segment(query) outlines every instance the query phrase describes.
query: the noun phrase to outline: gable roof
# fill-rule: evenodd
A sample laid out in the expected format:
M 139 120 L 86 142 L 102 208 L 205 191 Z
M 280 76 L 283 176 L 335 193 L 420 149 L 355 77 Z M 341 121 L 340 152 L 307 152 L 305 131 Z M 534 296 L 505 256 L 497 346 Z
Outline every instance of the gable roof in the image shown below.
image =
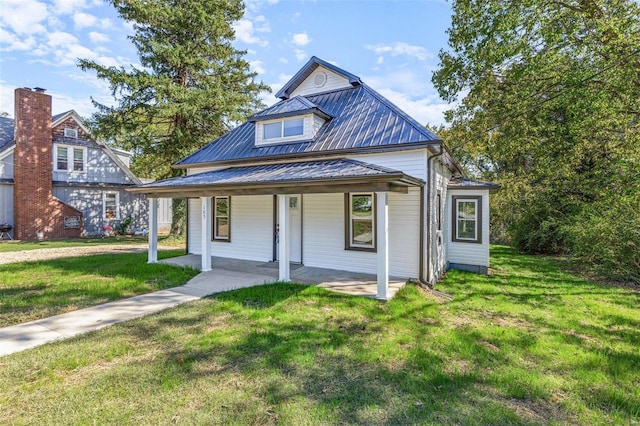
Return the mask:
M 14 119 L 6 117 L 0 117 L 0 153 L 13 146 L 15 137 L 14 134 Z
M 322 93 L 300 96 L 333 117 L 320 128 L 313 139 L 291 143 L 255 146 L 255 123 L 250 121 L 243 124 L 173 165 L 181 169 L 197 164 L 216 163 L 237 163 L 249 159 L 271 160 L 284 158 L 339 155 L 370 150 L 393 149 L 427 146 L 442 143 L 438 137 L 365 84 Z
M 308 62 L 276 93 L 276 97 L 282 99 L 288 99 L 295 89 L 316 69 L 320 66 L 322 66 L 332 71 L 348 80 L 350 84 L 355 85 L 363 84 L 359 77 L 321 59 L 313 55 Z
M 331 115 L 324 111 L 317 105 L 302 96 L 296 96 L 294 98 L 283 100 L 253 115 L 248 121 L 257 121 L 303 114 L 312 112 L 326 119 L 333 117 Z

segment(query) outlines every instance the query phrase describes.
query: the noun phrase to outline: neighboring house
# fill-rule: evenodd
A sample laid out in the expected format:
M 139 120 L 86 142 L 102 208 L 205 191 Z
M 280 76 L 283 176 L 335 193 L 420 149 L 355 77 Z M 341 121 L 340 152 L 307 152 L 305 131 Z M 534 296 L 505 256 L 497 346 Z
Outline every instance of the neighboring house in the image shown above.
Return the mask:
M 378 298 L 387 299 L 389 276 L 414 279 L 432 285 L 450 267 L 486 273 L 489 263 L 489 192 L 498 185 L 462 178 L 463 172 L 438 137 L 361 81 L 359 77 L 314 57 L 275 95 L 282 101 L 255 114 L 245 123 L 174 165 L 187 171 L 187 176 L 159 181 L 127 189 L 133 193 L 156 197 L 188 197 L 188 252 L 202 255 L 202 270 L 211 269 L 211 255 L 258 261 L 280 261 L 280 280 L 289 280 L 289 262 L 330 269 L 378 274 Z M 155 204 L 152 200 L 150 262 L 156 261 L 154 222 Z
M 88 130 L 79 115 L 73 110 L 52 116 L 51 111 L 52 98 L 41 89 L 20 88 L 15 90 L 15 119 L 0 117 L 0 223 L 7 223 L 13 226 L 13 238 L 23 240 L 76 237 L 103 234 L 105 226 L 117 227 L 125 218 L 132 217 L 130 229 L 134 231 L 146 229 L 148 225 L 148 202 L 143 194 L 128 193 L 123 189 L 142 183 L 128 168 L 131 154 L 90 139 Z

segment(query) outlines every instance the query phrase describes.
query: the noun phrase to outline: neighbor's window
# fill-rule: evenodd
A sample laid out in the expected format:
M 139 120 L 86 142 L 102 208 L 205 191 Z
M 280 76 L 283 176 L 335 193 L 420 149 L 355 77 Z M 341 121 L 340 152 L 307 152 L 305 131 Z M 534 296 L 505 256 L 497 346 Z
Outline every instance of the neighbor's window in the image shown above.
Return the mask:
M 86 168 L 86 151 L 84 148 L 67 146 L 63 146 L 55 145 L 55 171 L 72 172 L 84 172 Z
M 453 205 L 453 234 L 452 232 L 453 241 L 460 242 L 481 243 L 481 207 L 482 205 L 480 196 L 472 197 L 452 197 Z
M 103 216 L 105 220 L 115 220 L 119 219 L 119 207 L 118 209 L 119 201 L 119 192 L 104 192 L 103 195 Z
M 300 136 L 304 134 L 304 118 L 295 118 L 293 119 L 284 120 L 272 123 L 267 123 L 263 124 L 263 137 L 265 140 L 270 139 L 287 138 L 285 137 Z
M 214 239 L 217 240 L 230 241 L 230 197 L 226 196 L 221 196 L 219 197 L 214 197 Z
M 348 230 L 347 235 L 347 243 L 346 245 L 348 249 L 356 249 L 375 250 L 375 198 L 373 193 L 352 193 L 345 196 L 348 208 L 346 210 L 348 221 L 346 225 Z

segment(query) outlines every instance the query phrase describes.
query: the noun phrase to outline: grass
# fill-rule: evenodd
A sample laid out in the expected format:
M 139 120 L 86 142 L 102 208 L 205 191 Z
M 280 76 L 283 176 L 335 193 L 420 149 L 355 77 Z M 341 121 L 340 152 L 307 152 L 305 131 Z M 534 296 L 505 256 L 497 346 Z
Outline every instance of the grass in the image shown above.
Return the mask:
M 0 359 L 0 423 L 9 424 L 309 424 L 635 424 L 640 420 L 640 294 L 635 290 L 596 285 L 561 270 L 557 260 L 515 254 L 505 247 L 495 247 L 492 253 L 494 272 L 491 278 L 453 270 L 439 287 L 456 297 L 446 303 L 413 286 L 404 287 L 390 303 L 332 293 L 319 288 L 292 284 L 273 284 L 230 292 L 68 340 Z
M 147 265 L 146 252 L 133 254 L 104 254 L 51 260 L 0 265 L 0 327 L 18 324 L 82 308 L 183 284 L 199 272 L 189 268 L 179 268 L 163 264 L 155 265 Z M 185 254 L 182 250 L 158 251 L 159 259 Z
M 90 246 L 118 244 L 147 244 L 149 239 L 145 236 L 118 236 L 110 238 L 91 238 L 71 239 L 57 240 L 35 241 L 22 241 L 0 240 L 0 253 L 40 249 Z M 170 236 L 168 237 L 159 237 L 159 244 L 165 246 L 184 247 L 185 239 L 177 239 Z

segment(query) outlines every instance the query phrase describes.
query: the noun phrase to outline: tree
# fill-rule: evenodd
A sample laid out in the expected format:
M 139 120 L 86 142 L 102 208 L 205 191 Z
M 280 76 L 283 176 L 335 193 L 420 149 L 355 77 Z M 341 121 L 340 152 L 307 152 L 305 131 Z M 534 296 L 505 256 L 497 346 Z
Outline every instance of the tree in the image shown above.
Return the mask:
M 616 264 L 630 249 L 640 253 L 640 234 L 632 228 L 640 223 L 640 209 L 619 208 L 640 203 L 640 6 L 634 0 L 530 0 L 510 1 L 486 0 L 459 0 L 454 3 L 454 13 L 449 33 L 449 49 L 439 52 L 440 66 L 432 79 L 442 97 L 450 102 L 463 94 L 460 104 L 447 114 L 455 152 L 476 175 L 502 183 L 502 189 L 494 198 L 496 229 L 508 235 L 514 244 L 525 251 L 550 253 L 569 252 L 580 255 L 601 266 L 609 261 L 584 249 L 589 240 L 605 240 L 584 230 L 606 229 L 593 222 L 623 214 L 629 219 L 622 238 L 631 238 L 632 245 L 607 246 Z M 615 267 L 621 273 L 608 273 L 612 276 L 640 277 L 640 262 L 631 258 Z
M 117 106 L 111 107 L 92 101 L 99 111 L 92 116 L 95 136 L 114 141 L 119 147 L 134 151 L 133 171 L 142 177 L 161 179 L 180 175 L 181 171 L 170 168 L 172 164 L 226 132 L 232 124 L 241 121 L 261 105 L 258 96 L 261 91 L 268 91 L 269 87 L 255 80 L 257 74 L 250 71 L 249 63 L 243 58 L 246 52 L 236 49 L 231 45 L 235 35 L 231 24 L 243 17 L 244 5 L 239 0 L 110 0 L 120 17 L 133 24 L 135 34 L 129 37 L 137 49 L 141 67 L 105 67 L 91 60 L 81 59 L 79 65 L 82 69 L 96 71 L 98 78 L 108 81 Z M 183 233 L 184 205 L 174 201 L 173 234 Z

